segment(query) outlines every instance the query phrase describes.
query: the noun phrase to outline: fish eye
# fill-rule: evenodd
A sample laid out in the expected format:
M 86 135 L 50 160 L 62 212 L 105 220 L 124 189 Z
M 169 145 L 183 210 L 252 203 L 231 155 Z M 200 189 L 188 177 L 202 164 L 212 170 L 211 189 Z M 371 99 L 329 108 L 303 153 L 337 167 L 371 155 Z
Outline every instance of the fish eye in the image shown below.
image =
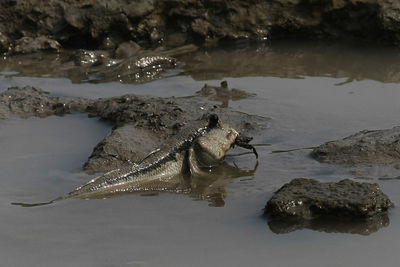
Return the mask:
M 216 127 L 218 124 L 219 120 L 218 115 L 214 114 L 211 114 L 209 117 L 209 121 L 208 126 L 211 128 Z

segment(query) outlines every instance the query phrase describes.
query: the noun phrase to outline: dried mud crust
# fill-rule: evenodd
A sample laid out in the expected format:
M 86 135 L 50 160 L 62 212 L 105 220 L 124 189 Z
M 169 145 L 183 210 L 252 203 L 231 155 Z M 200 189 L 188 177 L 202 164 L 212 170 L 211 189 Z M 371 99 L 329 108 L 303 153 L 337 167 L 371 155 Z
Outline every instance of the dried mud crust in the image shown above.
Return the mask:
M 265 127 L 268 119 L 260 116 L 250 115 L 227 108 L 220 108 L 201 97 L 165 98 L 135 95 L 131 94 L 115 97 L 94 100 L 90 99 L 58 96 L 53 96 L 38 88 L 28 86 L 23 88 L 17 87 L 12 87 L 0 94 L 0 119 L 6 119 L 14 115 L 25 118 L 34 116 L 43 117 L 54 115 L 63 115 L 76 112 L 84 112 L 93 117 L 98 117 L 114 124 L 111 133 L 94 148 L 93 152 L 84 166 L 84 170 L 88 173 L 104 172 L 136 162 L 142 159 L 166 140 L 175 135 L 180 131 L 184 131 L 185 126 L 207 118 L 206 114 L 212 112 L 218 114 L 222 121 L 228 122 L 232 127 L 245 134 L 253 133 L 259 131 Z
M 319 161 L 329 163 L 336 163 L 353 165 L 356 164 L 395 164 L 400 163 L 400 127 L 395 127 L 391 129 L 379 130 L 365 130 L 342 139 L 325 143 L 319 146 L 312 151 L 311 155 Z
M 2 0 L 0 4 L 0 52 L 9 51 L 17 53 L 28 53 L 37 50 L 57 50 L 60 46 L 72 48 L 108 49 L 116 51 L 121 44 L 127 42 L 135 42 L 142 47 L 169 46 L 178 46 L 189 43 L 204 44 L 212 44 L 222 40 L 265 40 L 295 36 L 318 38 L 349 39 L 354 38 L 399 43 L 400 7 L 397 1 L 378 0 L 374 1 L 344 0 L 318 1 L 295 0 L 287 1 L 274 0 L 268 1 L 249 1 L 241 0 L 229 1 L 215 0 L 211 1 L 197 0 L 186 1 L 178 0 L 156 0 L 134 1 L 116 0 L 112 1 L 96 0 L 75 1 L 63 0 L 40 1 L 36 0 Z

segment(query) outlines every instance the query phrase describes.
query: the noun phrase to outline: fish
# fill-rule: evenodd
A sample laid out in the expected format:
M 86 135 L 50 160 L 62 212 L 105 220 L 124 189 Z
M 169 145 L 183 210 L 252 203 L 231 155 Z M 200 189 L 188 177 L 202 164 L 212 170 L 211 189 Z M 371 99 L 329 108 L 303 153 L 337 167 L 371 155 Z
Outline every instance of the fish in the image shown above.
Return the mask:
M 244 136 L 227 124 L 223 123 L 216 114 L 209 114 L 207 123 L 199 127 L 188 127 L 175 136 L 173 141 L 169 141 L 165 144 L 151 152 L 150 154 L 140 161 L 129 166 L 113 170 L 101 175 L 78 187 L 72 191 L 56 199 L 49 202 L 32 204 L 26 204 L 21 206 L 48 204 L 59 200 L 71 198 L 87 199 L 108 197 L 114 195 L 132 192 L 157 191 L 174 191 L 179 191 L 179 182 L 175 179 L 190 179 L 196 177 L 200 177 L 208 174 L 211 169 L 222 163 L 228 150 L 234 146 L 238 146 L 253 150 L 253 153 L 258 157 L 257 152 L 253 146 L 248 143 L 253 139 Z M 13 203 L 19 205 L 24 203 Z

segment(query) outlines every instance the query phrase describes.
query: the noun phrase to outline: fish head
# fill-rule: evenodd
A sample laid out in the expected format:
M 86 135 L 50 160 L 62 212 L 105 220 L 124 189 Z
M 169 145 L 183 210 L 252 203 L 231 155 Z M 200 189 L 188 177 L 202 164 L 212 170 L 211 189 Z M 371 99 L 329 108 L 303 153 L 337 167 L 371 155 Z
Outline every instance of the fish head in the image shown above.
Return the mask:
M 198 138 L 194 146 L 194 150 L 196 155 L 197 160 L 200 166 L 205 167 L 211 167 L 217 165 L 220 161 L 224 159 L 226 153 L 234 144 L 236 139 L 239 134 L 236 130 L 228 126 L 223 124 L 219 120 L 219 123 L 208 132 L 204 135 Z

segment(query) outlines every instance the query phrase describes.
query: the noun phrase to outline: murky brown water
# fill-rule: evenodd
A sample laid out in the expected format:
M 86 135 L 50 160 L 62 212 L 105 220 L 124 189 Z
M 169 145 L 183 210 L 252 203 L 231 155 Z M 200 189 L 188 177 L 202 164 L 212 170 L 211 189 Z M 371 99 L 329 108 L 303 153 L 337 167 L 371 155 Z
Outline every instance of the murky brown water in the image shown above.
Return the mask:
M 258 147 L 259 164 L 254 176 L 234 179 L 226 188 L 225 207 L 208 207 L 208 201 L 194 201 L 185 195 L 165 194 L 145 197 L 135 194 L 100 200 L 70 200 L 35 208 L 23 208 L 9 204 L 16 201 L 33 202 L 48 200 L 69 191 L 90 178 L 80 172 L 82 164 L 97 142 L 109 132 L 110 125 L 78 114 L 58 117 L 7 120 L 0 123 L 0 257 L 3 266 L 268 266 L 396 266 L 400 259 L 397 252 L 397 241 L 400 237 L 400 215 L 396 207 L 389 214 L 390 223 L 370 235 L 323 232 L 322 228 L 315 230 L 302 230 L 284 234 L 273 234 L 261 211 L 273 192 L 286 182 L 296 177 L 314 177 L 322 181 L 332 181 L 353 177 L 348 168 L 318 163 L 308 156 L 309 150 L 301 150 L 285 153 L 271 153 L 272 151 L 319 145 L 323 142 L 343 137 L 363 129 L 387 128 L 400 124 L 398 100 L 400 96 L 398 65 L 399 54 L 397 50 L 385 48 L 357 48 L 341 45 L 333 46 L 310 44 L 275 44 L 271 47 L 240 47 L 196 53 L 187 64 L 183 74 L 144 84 L 121 84 L 117 83 L 95 84 L 71 82 L 70 76 L 56 71 L 60 66 L 45 58 L 38 61 L 21 59 L 21 64 L 11 64 L 11 60 L 0 62 L 0 91 L 12 85 L 35 85 L 58 95 L 82 96 L 95 98 L 132 93 L 162 96 L 191 96 L 206 83 L 218 85 L 221 79 L 226 79 L 231 87 L 255 93 L 255 97 L 229 102 L 230 107 L 249 113 L 273 118 L 267 129 L 255 137 L 255 143 L 268 143 L 272 145 Z M 368 173 L 397 206 L 400 202 L 400 181 L 378 179 L 388 173 L 397 177 L 400 171 L 370 166 Z M 245 170 L 252 170 L 256 161 L 251 154 L 227 158 Z M 349 228 L 344 227 L 330 231 L 346 232 Z

